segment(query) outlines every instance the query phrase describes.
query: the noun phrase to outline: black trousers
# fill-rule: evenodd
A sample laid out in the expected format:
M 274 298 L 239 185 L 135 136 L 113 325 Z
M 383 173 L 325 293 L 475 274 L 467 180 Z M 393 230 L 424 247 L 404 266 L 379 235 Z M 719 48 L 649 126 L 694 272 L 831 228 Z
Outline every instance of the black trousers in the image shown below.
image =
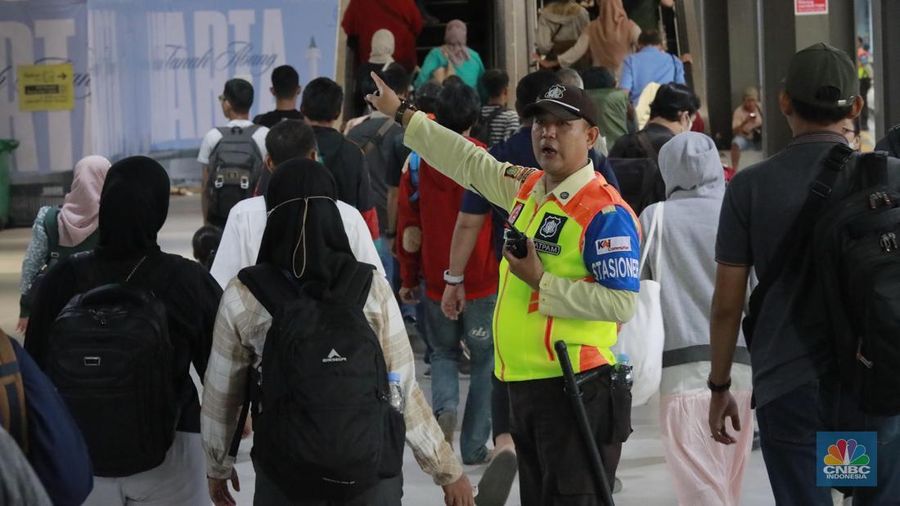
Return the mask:
M 507 383 L 511 409 L 511 432 L 517 449 L 521 504 L 525 506 L 591 506 L 603 504 L 596 491 L 600 485 L 592 470 L 586 447 L 578 427 L 573 409 L 565 392 L 562 378 Z M 608 483 L 612 484 L 621 453 L 621 444 L 630 432 L 630 396 L 614 395 L 610 385 L 609 366 L 604 366 L 604 372 L 582 384 L 583 399 L 593 434 L 603 457 Z

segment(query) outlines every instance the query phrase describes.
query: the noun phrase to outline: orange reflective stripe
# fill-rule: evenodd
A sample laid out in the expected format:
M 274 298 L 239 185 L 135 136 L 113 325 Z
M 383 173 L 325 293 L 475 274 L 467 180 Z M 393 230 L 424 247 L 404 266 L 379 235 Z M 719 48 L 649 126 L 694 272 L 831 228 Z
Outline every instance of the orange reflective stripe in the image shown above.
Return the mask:
M 585 345 L 581 345 L 579 355 L 579 371 L 586 371 L 604 364 L 608 363 L 606 360 L 596 347 Z
M 516 198 L 520 200 L 524 201 L 528 200 L 530 194 L 539 180 L 540 180 L 543 175 L 543 171 L 538 170 L 529 176 L 525 181 L 520 187 Z
M 555 356 L 553 350 L 552 345 L 550 341 L 551 339 L 554 318 L 548 315 L 545 330 L 545 346 L 548 353 L 548 357 L 550 361 L 555 361 Z

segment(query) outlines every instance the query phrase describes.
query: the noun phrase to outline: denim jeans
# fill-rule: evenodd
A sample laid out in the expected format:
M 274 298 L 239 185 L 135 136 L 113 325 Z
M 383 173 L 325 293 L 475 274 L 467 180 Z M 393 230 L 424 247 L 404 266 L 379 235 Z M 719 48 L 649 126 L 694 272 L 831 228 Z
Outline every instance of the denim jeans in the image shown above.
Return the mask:
M 390 282 L 392 287 L 396 287 L 397 285 L 394 280 L 395 264 L 395 260 L 388 247 L 388 241 L 383 236 L 373 242 L 374 243 L 376 250 L 384 268 L 386 279 Z
M 895 504 L 900 494 L 900 424 L 900 416 L 886 417 L 873 417 L 862 414 L 858 409 L 856 399 L 842 392 L 836 378 L 823 378 L 822 380 L 805 385 L 757 409 L 761 447 L 776 504 L 790 506 L 832 506 L 832 501 L 829 488 L 816 487 L 816 473 L 823 456 L 817 455 L 816 436 L 817 431 L 878 431 L 878 466 L 877 487 L 853 489 L 854 505 L 861 506 Z
M 467 464 L 483 462 L 488 452 L 486 443 L 491 433 L 491 380 L 494 364 L 492 329 L 492 317 L 496 299 L 495 295 L 468 301 L 458 321 L 448 320 L 441 311 L 440 303 L 426 298 L 424 302 L 429 338 L 433 351 L 431 357 L 432 377 L 432 405 L 436 416 L 446 411 L 456 412 L 459 402 L 459 362 L 461 354 L 460 342 L 464 340 L 471 354 L 471 371 L 470 384 L 460 436 L 460 448 L 463 462 Z

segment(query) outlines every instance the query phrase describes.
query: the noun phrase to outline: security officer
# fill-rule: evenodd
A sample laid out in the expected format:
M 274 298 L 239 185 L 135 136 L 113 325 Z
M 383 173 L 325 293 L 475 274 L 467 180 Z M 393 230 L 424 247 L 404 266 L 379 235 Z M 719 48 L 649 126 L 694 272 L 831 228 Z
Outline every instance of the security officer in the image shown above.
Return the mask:
M 535 119 L 531 137 L 536 158 L 543 170 L 501 163 L 460 136 L 429 120 L 406 101 L 402 101 L 373 73 L 379 94 L 366 97 L 374 107 L 406 127 L 404 143 L 423 157 L 429 164 L 460 184 L 479 192 L 494 204 L 510 211 L 509 223 L 529 237 L 524 259 L 504 251 L 494 322 L 496 376 L 509 386 L 512 432 L 518 457 L 522 505 L 595 505 L 600 501 L 588 458 L 563 389 L 562 374 L 553 344 L 560 339 L 566 342 L 576 374 L 596 369 L 598 373 L 583 384 L 583 398 L 595 439 L 601 444 L 610 484 L 618 462 L 620 446 L 630 432 L 630 394 L 613 395 L 624 389 L 610 389 L 610 370 L 616 359 L 609 349 L 617 340 L 617 324 L 632 318 L 639 284 L 639 228 L 635 215 L 614 189 L 595 173 L 587 153 L 599 134 L 596 109 L 583 90 L 556 83 L 524 112 Z

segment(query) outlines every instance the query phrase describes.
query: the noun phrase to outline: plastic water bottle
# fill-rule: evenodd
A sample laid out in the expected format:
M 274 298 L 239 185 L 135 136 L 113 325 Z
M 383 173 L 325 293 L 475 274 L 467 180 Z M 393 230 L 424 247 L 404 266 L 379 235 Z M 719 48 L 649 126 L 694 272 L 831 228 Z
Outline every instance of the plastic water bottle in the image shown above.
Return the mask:
M 631 388 L 633 384 L 633 367 L 630 363 L 630 357 L 625 353 L 619 353 L 616 358 L 617 362 L 616 367 L 617 378 L 619 382 L 625 385 L 629 388 Z
M 402 413 L 404 410 L 404 399 L 402 394 L 401 379 L 401 374 L 398 372 L 390 372 L 388 375 L 390 394 L 390 403 L 393 408 Z

